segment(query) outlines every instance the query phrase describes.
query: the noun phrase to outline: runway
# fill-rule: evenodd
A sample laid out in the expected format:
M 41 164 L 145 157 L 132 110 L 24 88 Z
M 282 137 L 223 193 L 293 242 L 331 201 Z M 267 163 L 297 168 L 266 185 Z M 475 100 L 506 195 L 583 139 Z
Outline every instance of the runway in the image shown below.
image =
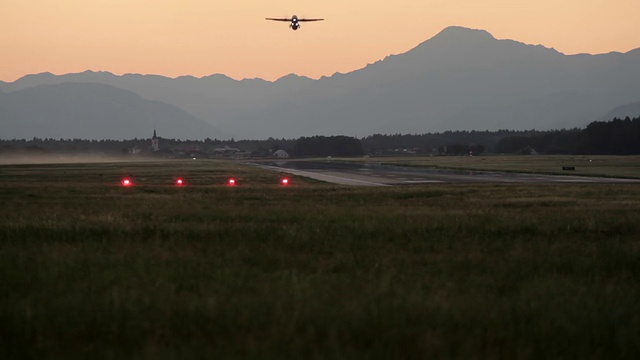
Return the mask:
M 369 163 L 352 163 L 332 161 L 275 161 L 252 164 L 263 168 L 311 178 L 322 181 L 345 185 L 362 186 L 391 186 L 416 184 L 461 183 L 640 183 L 639 179 L 628 179 L 563 175 L 552 175 L 498 172 L 490 171 L 452 170 L 433 168 L 404 167 Z

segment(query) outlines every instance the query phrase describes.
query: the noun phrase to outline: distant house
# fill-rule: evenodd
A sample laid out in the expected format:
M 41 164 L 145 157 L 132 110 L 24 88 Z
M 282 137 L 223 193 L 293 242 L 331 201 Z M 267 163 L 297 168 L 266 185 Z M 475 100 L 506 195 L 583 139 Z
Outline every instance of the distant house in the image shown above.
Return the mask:
M 281 149 L 276 151 L 272 154 L 273 157 L 278 158 L 289 158 L 289 154 L 285 151 Z
M 240 151 L 241 150 L 237 148 L 233 148 L 227 145 L 223 146 L 225 147 L 214 149 L 214 153 L 218 154 L 222 154 L 227 155 L 236 153 Z
M 239 155 L 243 153 L 240 149 L 231 147 L 227 145 L 223 147 L 219 148 L 215 148 L 212 155 L 215 157 L 234 158 L 238 157 Z

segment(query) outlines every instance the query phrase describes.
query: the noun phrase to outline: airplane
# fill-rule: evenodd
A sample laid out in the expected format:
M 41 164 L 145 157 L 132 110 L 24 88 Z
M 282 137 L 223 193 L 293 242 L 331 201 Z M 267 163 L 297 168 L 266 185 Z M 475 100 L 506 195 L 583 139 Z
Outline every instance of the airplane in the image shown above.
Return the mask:
M 323 20 L 325 19 L 311 19 L 299 18 L 295 15 L 294 15 L 290 18 L 266 18 L 266 20 L 279 21 L 283 21 L 290 22 L 290 23 L 289 27 L 293 30 L 297 30 L 300 26 L 299 22 L 324 21 Z

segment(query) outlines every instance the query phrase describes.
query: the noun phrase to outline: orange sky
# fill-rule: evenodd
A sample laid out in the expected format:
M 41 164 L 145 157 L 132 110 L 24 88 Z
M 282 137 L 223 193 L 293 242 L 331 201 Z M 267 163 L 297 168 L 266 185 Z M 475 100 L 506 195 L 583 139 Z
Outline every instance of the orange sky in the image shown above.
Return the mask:
M 500 40 L 505 38 L 552 47 L 565 54 L 586 53 L 624 52 L 640 47 L 640 31 L 637 27 L 640 8 L 639 0 L 399 0 L 346 1 L 342 0 L 236 0 L 232 1 L 184 0 L 0 0 L 0 80 L 13 81 L 24 75 L 48 71 L 57 74 L 88 70 L 124 73 L 158 74 L 173 77 L 184 75 L 203 76 L 220 72 L 237 79 L 258 77 L 273 80 L 290 73 L 317 78 L 324 75 L 355 70 L 388 55 L 406 52 L 451 24 L 487 30 Z M 326 18 L 324 22 L 302 24 L 302 28 L 294 32 L 284 23 L 265 21 L 264 17 L 283 17 L 293 15 Z

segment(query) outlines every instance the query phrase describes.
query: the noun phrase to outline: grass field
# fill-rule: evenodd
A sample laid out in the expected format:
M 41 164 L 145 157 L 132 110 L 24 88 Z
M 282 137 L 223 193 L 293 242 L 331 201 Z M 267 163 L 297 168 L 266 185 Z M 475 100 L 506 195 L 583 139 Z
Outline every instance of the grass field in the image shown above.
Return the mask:
M 279 174 L 235 163 L 218 161 L 172 161 L 166 162 L 0 166 L 0 358 L 76 359 L 99 358 L 181 359 L 186 358 L 223 359 L 334 359 L 357 358 L 386 359 L 538 359 L 543 358 L 640 359 L 640 186 L 631 184 L 427 185 L 380 188 L 335 186 L 294 176 L 290 187 L 278 186 Z M 190 185 L 180 189 L 170 185 L 176 176 L 184 176 Z M 123 189 L 118 181 L 129 174 L 137 185 Z M 223 186 L 228 175 L 238 177 L 238 187 Z
M 640 156 L 606 156 L 596 155 L 592 156 L 574 155 L 538 155 L 534 156 L 494 155 L 481 156 L 472 157 L 466 156 L 432 156 L 369 158 L 350 159 L 352 161 L 379 162 L 395 165 L 459 169 L 520 172 L 567 175 L 596 176 L 627 178 L 640 178 Z M 574 167 L 572 171 L 563 170 L 563 167 Z

